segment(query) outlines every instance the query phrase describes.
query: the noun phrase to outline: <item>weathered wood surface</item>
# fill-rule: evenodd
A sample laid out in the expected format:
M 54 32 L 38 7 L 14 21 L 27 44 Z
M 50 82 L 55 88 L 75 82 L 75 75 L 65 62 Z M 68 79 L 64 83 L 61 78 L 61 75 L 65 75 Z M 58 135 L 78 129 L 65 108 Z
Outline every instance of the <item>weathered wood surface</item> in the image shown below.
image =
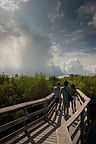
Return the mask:
M 86 110 L 86 108 L 90 101 L 90 98 L 89 98 L 79 90 L 77 91 L 80 93 L 80 97 L 82 100 L 83 101 L 82 106 L 79 107 L 75 114 L 70 117 L 71 118 L 67 120 L 67 122 L 62 125 L 57 131 L 57 135 L 59 135 L 60 131 L 62 131 L 62 127 L 65 127 L 65 131 L 64 135 L 62 132 L 62 136 L 63 138 L 66 132 L 67 138 L 66 136 L 66 140 L 64 144 L 70 143 L 70 138 L 71 136 L 71 139 L 73 139 L 71 142 L 71 144 L 74 143 L 74 144 L 78 142 L 78 143 L 81 142 L 83 144 L 86 138 L 85 136 L 84 138 L 85 126 L 84 120 L 83 117 L 84 119 L 84 114 Z M 69 138 L 68 136 L 68 132 L 66 131 L 66 127 L 69 131 L 69 127 L 71 126 L 71 133 Z M 58 144 L 61 144 L 62 142 L 62 138 L 61 140 L 59 136 Z M 74 132 L 75 134 L 75 139 L 72 138 L 73 137 L 74 137 Z M 80 134 L 79 135 L 77 138 L 76 134 Z M 75 121 L 77 120 L 78 122 Z M 74 125 L 75 122 L 75 127 Z M 80 118 L 81 116 L 81 120 Z M 80 121 L 80 125 L 79 123 Z M 75 128 L 75 132 L 74 130 Z M 89 120 L 88 121 L 89 123 Z M 70 134 L 70 131 L 69 132 Z
M 55 93 L 51 93 L 50 95 L 44 98 L 32 101 L 28 102 L 26 102 L 19 104 L 7 107 L 0 109 L 0 115 L 12 112 L 17 111 L 22 109 L 27 108 L 33 107 L 39 104 L 42 104 L 46 102 L 50 99 L 51 99 L 54 94 Z
M 37 122 L 33 124 L 29 124 L 29 126 L 27 126 L 27 131 L 25 134 L 24 132 L 18 133 L 18 135 L 13 138 L 5 143 L 6 144 L 41 144 L 57 144 L 55 143 L 62 144 L 76 144 L 78 140 L 78 143 L 79 144 L 79 139 L 81 131 L 80 127 L 83 125 L 80 125 L 80 115 L 85 108 L 88 103 L 89 103 L 90 99 L 86 97 L 83 93 L 79 91 L 82 96 L 83 96 L 82 101 L 83 99 L 82 106 L 81 103 L 77 100 L 76 99 L 77 103 L 77 110 L 75 114 L 72 114 L 72 111 L 71 106 L 70 104 L 69 118 L 67 119 L 64 117 L 63 106 L 62 104 L 62 110 L 57 116 L 54 110 L 54 108 L 50 109 L 49 113 L 46 114 L 46 120 L 45 122 L 42 118 L 37 124 Z M 21 107 L 22 110 L 22 106 L 26 108 L 27 107 L 38 104 L 37 103 L 36 101 L 34 102 L 28 102 L 27 105 L 23 104 L 19 105 L 18 109 Z M 43 102 L 48 101 L 51 97 L 52 99 L 52 95 L 48 96 L 47 101 L 46 99 L 42 99 L 43 101 L 38 100 L 38 102 L 43 104 Z M 11 107 L 8 109 L 13 111 L 17 111 L 16 110 L 17 107 L 14 107 L 14 110 L 11 109 Z M 52 103 L 50 103 L 48 107 L 46 104 L 47 108 L 47 109 L 51 107 Z M 6 110 L 5 108 L 3 112 L 5 113 L 9 110 Z M 22 121 L 23 121 L 22 117 L 21 120 Z M 70 129 L 68 128 L 69 126 L 70 128 Z M 77 128 L 77 132 L 76 130 Z M 2 115 L 2 112 L 1 113 Z M 35 113 L 34 114 L 35 116 Z
M 57 136 L 57 129 L 61 127 L 66 121 L 64 117 L 63 106 L 62 104 L 62 111 L 58 113 L 58 115 L 56 115 L 55 111 L 54 113 L 54 109 L 53 112 L 50 117 L 47 121 L 42 120 L 41 122 L 37 124 L 37 126 L 35 125 L 29 128 L 28 127 L 28 132 L 26 134 L 23 132 L 18 135 L 6 143 L 4 144 L 18 144 L 16 143 L 21 144 L 42 144 L 40 143 L 45 144 L 54 144 L 58 143 L 59 139 L 58 138 L 59 135 L 59 137 L 61 137 L 61 141 L 60 140 L 61 144 L 63 144 L 67 137 L 68 138 L 70 134 L 71 136 L 71 130 L 68 135 L 62 137 L 61 136 L 62 136 L 63 133 L 65 135 L 66 131 L 68 134 L 68 129 L 64 130 L 64 127 L 62 127 L 62 131 L 60 130 L 59 134 L 58 136 Z M 70 109 L 69 117 L 73 115 L 72 112 L 71 106 Z M 81 108 L 80 107 L 80 103 L 77 101 L 78 105 L 77 103 L 77 109 Z M 70 143 L 67 144 L 71 144 L 71 140 L 69 137 L 69 140 Z M 75 127 L 71 128 L 74 129 L 74 128 Z

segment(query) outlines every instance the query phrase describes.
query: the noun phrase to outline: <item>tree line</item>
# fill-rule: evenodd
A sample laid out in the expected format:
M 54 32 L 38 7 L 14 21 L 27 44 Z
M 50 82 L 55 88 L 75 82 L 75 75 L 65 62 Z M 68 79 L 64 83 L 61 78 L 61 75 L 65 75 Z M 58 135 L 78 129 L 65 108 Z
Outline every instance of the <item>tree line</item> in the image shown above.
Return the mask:
M 52 85 L 56 85 L 56 82 L 59 81 L 60 81 L 62 87 L 63 85 L 64 87 L 64 81 L 68 80 L 67 81 L 69 82 L 69 86 L 71 86 L 71 84 L 75 84 L 76 88 L 80 89 L 84 94 L 94 100 L 96 100 L 96 75 L 94 76 L 87 76 L 79 75 L 75 74 L 77 75 L 70 74 L 69 76 L 66 76 L 62 78 L 59 78 L 54 76 L 50 76 L 49 79 L 51 81 Z
M 68 76 L 61 78 L 59 78 L 55 76 L 51 76 L 47 77 L 47 76 L 41 73 L 39 74 L 35 74 L 35 76 L 31 76 L 23 75 L 20 76 L 17 74 L 11 77 L 7 75 L 3 74 L 0 75 L 0 108 L 5 107 L 16 104 L 20 103 L 34 100 L 45 97 L 53 91 L 52 87 L 55 86 L 58 81 L 60 81 L 61 85 L 62 87 L 66 79 L 69 83 L 69 86 L 74 83 L 76 86 L 76 88 L 78 88 L 89 97 L 93 99 L 96 99 L 96 76 L 90 76 L 74 75 L 72 74 Z
M 51 76 L 47 77 L 47 76 L 41 73 L 39 74 L 35 74 L 35 76 L 22 75 L 20 76 L 17 74 L 11 77 L 3 73 L 3 74 L 0 75 L 0 108 L 1 108 L 17 104 L 24 102 L 30 101 L 45 97 L 51 93 L 52 91 L 53 93 L 53 88 L 56 84 L 59 81 L 61 84 L 61 86 L 64 86 L 64 81 L 68 80 L 69 84 L 70 87 L 72 83 L 76 85 L 76 88 L 78 88 L 89 97 L 94 100 L 96 100 L 96 76 L 90 76 L 74 75 L 72 74 L 67 77 L 59 78 L 55 76 Z M 18 118 L 24 115 L 24 111 L 22 110 L 19 111 L 14 113 L 9 115 L 10 114 L 6 114 L 4 117 L 0 118 L 0 124 L 3 124 L 7 122 Z
M 30 101 L 45 97 L 46 96 L 51 93 L 51 89 L 52 85 L 50 81 L 49 81 L 45 75 L 41 74 L 35 74 L 35 76 L 34 77 L 25 75 L 21 75 L 20 77 L 17 73 L 16 75 L 11 77 L 7 75 L 3 74 L 1 74 L 0 77 L 0 108 L 3 107 L 5 107 L 17 104 L 24 102 Z

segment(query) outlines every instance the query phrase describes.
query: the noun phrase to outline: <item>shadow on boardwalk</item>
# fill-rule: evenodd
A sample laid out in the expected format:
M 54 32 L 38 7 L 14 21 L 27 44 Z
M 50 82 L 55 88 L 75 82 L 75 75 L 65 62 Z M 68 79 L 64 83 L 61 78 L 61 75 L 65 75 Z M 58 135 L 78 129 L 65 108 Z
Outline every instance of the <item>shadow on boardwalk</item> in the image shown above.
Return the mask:
M 56 129 L 61 126 L 62 114 L 62 113 L 61 111 L 58 115 L 58 117 L 54 111 L 53 111 L 49 119 L 45 121 L 42 121 L 42 123 L 40 122 L 41 123 L 33 128 L 30 128 L 26 134 L 23 133 L 23 135 L 19 136 L 17 139 L 10 143 L 13 144 L 19 143 L 26 144 L 30 144 L 28 143 L 32 144 L 30 143 L 35 144 L 40 144 L 44 142 L 52 141 L 53 143 L 57 143 Z
M 62 106 L 62 111 L 57 114 L 59 115 L 56 115 L 56 113 L 53 109 L 49 118 L 45 120 L 40 121 L 40 122 L 33 126 L 29 128 L 27 132 L 25 133 L 23 132 L 6 143 L 5 144 L 33 144 L 56 144 L 57 142 L 57 135 L 56 130 L 63 124 L 73 115 L 72 113 L 72 109 L 70 106 L 70 112 L 69 112 L 70 114 L 68 118 L 66 118 L 64 117 L 63 108 L 63 104 Z M 76 144 L 77 138 L 78 140 L 77 133 L 77 132 L 73 134 L 73 135 L 72 137 L 72 132 L 77 128 L 75 127 L 81 128 L 77 125 L 79 124 L 79 120 L 78 117 L 72 126 L 70 127 L 69 134 L 72 140 L 74 139 L 73 143 Z M 78 102 L 77 109 L 78 109 L 80 105 Z M 76 136 L 76 139 L 73 138 Z

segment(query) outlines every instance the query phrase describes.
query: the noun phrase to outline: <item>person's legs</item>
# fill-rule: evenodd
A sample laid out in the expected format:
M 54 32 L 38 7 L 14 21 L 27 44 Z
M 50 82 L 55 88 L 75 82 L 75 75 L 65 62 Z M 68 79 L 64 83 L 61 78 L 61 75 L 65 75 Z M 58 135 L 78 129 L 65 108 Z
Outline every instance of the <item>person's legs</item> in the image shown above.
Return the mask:
M 59 99 L 59 110 L 61 113 L 61 99 Z
M 55 106 L 56 114 L 58 114 L 57 105 L 58 107 L 59 102 L 59 98 L 57 98 L 55 99 L 56 105 Z M 59 105 L 59 110 L 61 106 L 62 105 Z
M 67 106 L 67 115 L 69 115 L 69 108 Z
M 74 100 L 74 110 L 76 113 L 76 100 Z
M 67 116 L 69 113 L 69 103 L 68 102 L 64 102 L 64 116 Z
M 61 102 L 59 105 L 59 110 L 61 113 Z
M 55 110 L 57 115 L 58 111 L 57 113 L 57 108 L 58 102 L 56 101 L 58 101 L 56 97 L 55 99 Z
M 65 116 L 66 111 L 65 104 L 63 101 L 63 104 L 64 114 Z
M 55 111 L 57 111 L 57 102 L 55 105 Z
M 67 117 L 69 114 L 70 102 L 67 102 L 66 106 L 67 110 Z
M 72 109 L 72 113 L 74 113 L 73 101 L 72 99 L 71 103 Z

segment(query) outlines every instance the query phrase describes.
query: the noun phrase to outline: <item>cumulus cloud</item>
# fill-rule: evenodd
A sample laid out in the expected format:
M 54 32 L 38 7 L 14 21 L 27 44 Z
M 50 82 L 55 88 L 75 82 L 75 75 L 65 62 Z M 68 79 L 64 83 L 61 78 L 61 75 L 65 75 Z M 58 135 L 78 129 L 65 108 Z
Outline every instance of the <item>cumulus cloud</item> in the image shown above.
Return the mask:
M 94 14 L 96 11 L 96 3 L 92 3 L 94 2 L 90 3 L 86 3 L 80 6 L 80 9 L 79 7 L 77 11 L 78 13 L 79 18 L 80 17 L 85 16 L 86 18 L 87 15 Z
M 90 3 L 78 5 L 77 0 L 76 0 L 69 5 L 69 1 L 53 0 L 52 1 L 46 0 L 0 0 L 0 72 L 4 71 L 8 73 L 13 72 L 25 73 L 29 73 L 42 72 L 47 74 L 58 75 L 62 75 L 68 73 L 79 73 L 85 74 L 85 67 L 92 65 L 95 61 L 96 55 L 94 54 L 96 45 L 94 42 L 96 32 L 94 29 L 96 21 L 95 19 L 96 7 L 95 5 Z M 84 20 L 83 18 L 84 15 Z
M 84 69 L 83 64 L 82 66 L 79 59 L 72 59 L 69 64 L 69 65 L 66 66 L 66 72 L 69 74 L 86 74 L 88 72 Z
M 19 8 L 20 6 L 20 4 L 24 3 L 30 0 L 0 0 L 0 6 L 6 10 L 8 10 L 13 11 Z
M 63 53 L 62 52 L 61 48 L 59 44 L 53 43 L 53 45 L 51 47 L 50 53 L 52 53 L 53 57 L 50 61 L 49 65 L 51 66 L 55 65 L 59 67 L 61 70 L 63 74 L 73 74 L 71 73 L 76 74 L 85 74 L 87 71 L 84 66 L 83 63 L 84 63 L 83 60 L 85 59 L 82 59 L 86 56 L 88 60 L 89 58 L 89 54 L 85 53 L 83 52 L 85 51 L 79 50 L 79 52 L 77 51 L 70 52 L 66 53 L 67 52 Z
M 96 28 L 96 11 L 95 14 L 93 16 L 93 21 L 88 22 L 88 26 L 95 26 Z
M 85 19 L 88 21 L 86 21 L 89 27 L 90 26 L 96 26 L 96 1 L 95 3 L 91 2 L 92 3 L 87 3 L 83 5 L 82 4 L 78 10 L 77 10 L 79 18 Z

